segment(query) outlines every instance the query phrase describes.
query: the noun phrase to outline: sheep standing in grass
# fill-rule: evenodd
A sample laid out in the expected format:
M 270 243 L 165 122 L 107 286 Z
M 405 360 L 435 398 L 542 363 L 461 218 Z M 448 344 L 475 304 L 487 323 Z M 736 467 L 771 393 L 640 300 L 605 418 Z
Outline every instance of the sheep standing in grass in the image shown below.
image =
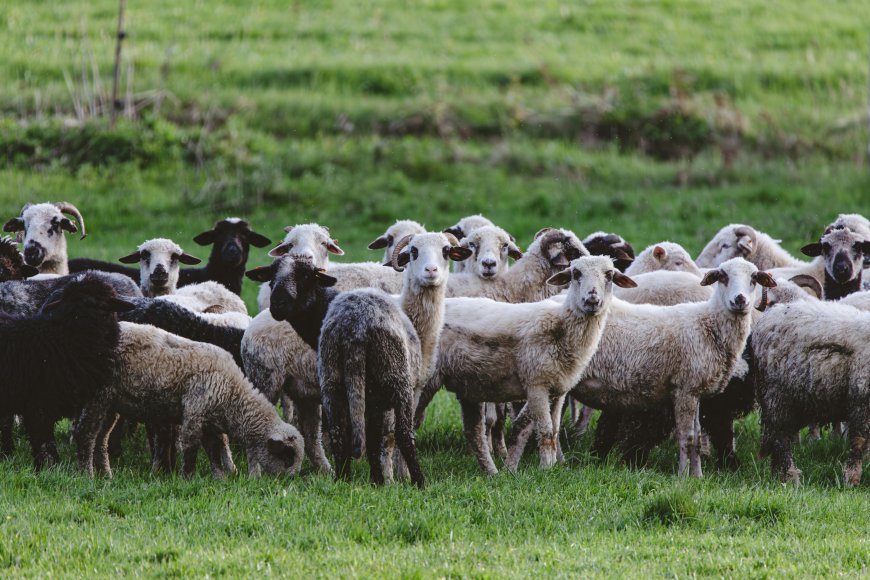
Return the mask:
M 497 470 L 483 436 L 482 404 L 488 402 L 507 402 L 524 400 L 537 434 L 541 468 L 548 468 L 556 462 L 556 441 L 561 404 L 551 416 L 550 399 L 560 399 L 579 380 L 596 349 L 607 319 L 611 301 L 613 284 L 631 286 L 631 279 L 619 272 L 608 257 L 592 256 L 576 259 L 546 282 L 553 287 L 569 286 L 564 301 L 548 300 L 526 304 L 508 304 L 480 298 L 454 298 L 447 301 L 438 365 L 439 375 L 448 390 L 456 393 L 462 407 L 464 431 L 484 473 L 495 474 Z M 516 470 L 522 448 L 511 448 L 507 464 L 509 470 Z
M 693 476 L 701 476 L 698 415 L 700 398 L 721 392 L 733 374 L 750 332 L 753 297 L 757 285 L 774 288 L 775 283 L 768 274 L 742 259 L 732 259 L 706 274 L 701 284 L 717 284 L 712 297 L 706 302 L 671 306 L 635 305 L 616 300 L 611 307 L 611 313 L 599 348 L 582 378 L 572 391 L 572 395 L 585 404 L 602 410 L 631 411 L 654 409 L 669 400 L 673 406 L 680 453 L 679 474 L 689 471 Z
M 870 314 L 847 305 L 808 300 L 774 306 L 758 322 L 753 333 L 753 372 L 761 411 L 762 433 L 762 453 L 771 455 L 771 469 L 775 475 L 798 482 L 801 472 L 795 467 L 791 452 L 792 441 L 801 428 L 812 423 L 847 422 L 850 452 L 844 472 L 846 486 L 860 483 L 863 459 L 870 436 Z
M 318 374 L 338 477 L 349 478 L 349 458 L 361 455 L 364 439 L 370 466 L 370 476 L 373 483 L 382 484 L 391 478 L 392 450 L 386 439 L 393 413 L 395 438 L 414 484 L 423 487 L 424 478 L 417 460 L 413 421 L 416 395 L 432 374 L 441 330 L 449 260 L 464 260 L 472 253 L 469 249 L 460 247 L 453 236 L 432 233 L 407 236 L 395 246 L 392 261 L 393 268 L 405 274 L 403 288 L 398 300 L 380 291 L 367 289 L 344 292 L 332 300 L 322 325 L 318 351 Z
M 114 379 L 96 394 L 83 410 L 76 433 L 79 464 L 83 471 L 92 475 L 95 467 L 111 476 L 106 443 L 117 412 L 136 420 L 158 425 L 180 424 L 179 446 L 183 457 L 183 474 L 193 476 L 199 445 L 204 445 L 216 477 L 235 470 L 231 457 L 224 450 L 220 436 L 224 432 L 245 444 L 252 473 L 261 468 L 270 473 L 297 473 L 302 459 L 302 437 L 296 429 L 280 420 L 273 406 L 253 389 L 229 354 L 217 347 L 184 339 L 151 326 L 122 323 Z
M 67 247 L 64 232 L 76 233 L 81 228 L 81 240 L 86 237 L 85 223 L 79 210 L 69 202 L 26 204 L 22 209 L 20 216 L 9 220 L 2 229 L 7 232 L 18 232 L 23 239 L 25 261 L 28 265 L 37 267 L 41 273 L 64 275 L 69 274 Z M 79 225 L 68 218 L 63 214 L 73 215 Z
M 36 470 L 58 461 L 53 432 L 54 423 L 60 418 L 75 416 L 91 396 L 110 382 L 117 355 L 120 327 L 115 313 L 133 308 L 131 304 L 120 299 L 111 287 L 95 276 L 87 275 L 68 283 L 51 294 L 36 315 L 26 316 L 0 315 L 0 361 L 4 374 L 0 394 L 0 407 L 6 412 L 21 415 L 30 441 Z

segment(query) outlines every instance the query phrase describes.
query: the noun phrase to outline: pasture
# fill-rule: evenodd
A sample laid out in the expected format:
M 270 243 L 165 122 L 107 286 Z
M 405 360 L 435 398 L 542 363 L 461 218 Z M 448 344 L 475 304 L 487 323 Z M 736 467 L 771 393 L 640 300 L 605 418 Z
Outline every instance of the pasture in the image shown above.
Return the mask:
M 0 48 L 0 200 L 6 222 L 28 201 L 69 200 L 83 212 L 90 237 L 69 240 L 70 255 L 116 260 L 150 237 L 171 237 L 197 257 L 208 256 L 191 238 L 228 214 L 246 217 L 256 230 L 277 241 L 286 225 L 313 221 L 329 226 L 351 260 L 377 259 L 365 246 L 396 219 L 411 218 L 437 230 L 480 211 L 512 233 L 524 248 L 540 227 L 616 231 L 640 248 L 669 238 L 696 254 L 722 225 L 741 221 L 769 233 L 794 254 L 840 212 L 870 212 L 870 182 L 866 161 L 867 21 L 863 2 L 586 2 L 575 4 L 454 1 L 345 3 L 257 1 L 128 3 L 122 97 L 137 113 L 111 128 L 100 113 L 110 84 L 117 6 L 114 1 L 9 0 L 0 6 L 5 41 Z M 64 465 L 35 475 L 26 442 L 21 438 L 14 459 L 0 463 L 0 571 L 19 576 L 149 575 L 430 576 L 626 575 L 735 576 L 864 574 L 870 564 L 868 488 L 841 489 L 846 443 L 829 437 L 795 447 L 804 482 L 798 490 L 771 479 L 767 461 L 757 459 L 759 426 L 756 414 L 738 423 L 739 470 L 719 473 L 710 462 L 700 482 L 676 479 L 676 447 L 664 444 L 641 470 L 589 456 L 590 434 L 567 448 L 568 463 L 541 473 L 531 452 L 517 474 L 484 478 L 465 447 L 457 403 L 443 391 L 437 397 L 417 438 L 428 488 L 368 486 L 364 464 L 355 465 L 352 485 L 315 474 L 306 461 L 301 477 L 211 480 L 204 459 L 194 480 L 151 475 L 141 433 L 128 442 L 111 481 L 77 474 L 66 422 L 57 428 Z M 255 312 L 256 285 L 247 281 L 243 297 Z M 264 251 L 251 251 L 250 267 L 269 263 Z

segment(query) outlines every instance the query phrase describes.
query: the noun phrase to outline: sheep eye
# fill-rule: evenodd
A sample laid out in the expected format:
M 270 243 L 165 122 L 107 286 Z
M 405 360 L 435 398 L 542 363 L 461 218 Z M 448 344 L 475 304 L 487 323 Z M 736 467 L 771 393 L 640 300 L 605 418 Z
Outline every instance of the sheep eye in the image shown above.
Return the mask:
M 823 245 L 823 249 L 825 253 L 829 253 L 831 250 L 831 245 L 828 243 L 824 243 Z
M 468 242 L 468 248 L 473 250 L 476 247 L 474 243 L 472 242 Z
M 608 281 L 612 281 L 614 276 L 614 273 L 610 271 L 608 271 L 605 275 L 606 280 Z
M 416 247 L 412 247 L 410 251 L 411 257 L 412 259 L 416 260 L 418 257 L 418 251 Z
M 150 259 L 150 252 L 148 251 L 143 251 L 141 252 L 140 253 L 140 258 L 146 260 Z
M 722 250 L 730 248 L 730 245 L 726 243 L 721 245 Z

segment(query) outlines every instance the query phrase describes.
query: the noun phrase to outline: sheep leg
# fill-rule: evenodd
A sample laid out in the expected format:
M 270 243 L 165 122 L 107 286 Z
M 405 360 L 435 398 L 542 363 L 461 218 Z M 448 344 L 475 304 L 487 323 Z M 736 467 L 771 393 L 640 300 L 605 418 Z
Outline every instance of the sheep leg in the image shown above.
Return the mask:
M 293 401 L 289 395 L 285 393 L 282 393 L 280 399 L 282 409 L 285 422 L 292 424 L 294 424 L 296 419 L 295 406 Z
M 419 429 L 422 425 L 425 418 L 425 411 L 428 406 L 441 387 L 441 377 L 437 372 L 433 374 L 416 396 L 417 400 L 415 408 L 415 428 Z
M 378 412 L 370 408 L 366 421 L 365 429 L 366 441 L 366 453 L 368 458 L 370 471 L 370 482 L 375 485 L 380 486 L 385 485 L 384 468 L 382 457 L 385 451 L 384 444 L 385 437 L 384 428 L 384 413 Z
M 531 418 L 526 406 L 524 405 L 512 422 L 512 427 L 508 441 L 508 457 L 504 462 L 518 466 L 521 459 L 529 438 L 533 430 Z
M 12 457 L 15 449 L 13 431 L 14 433 L 14 415 L 3 415 L 0 419 L 0 458 Z
M 534 389 L 529 391 L 527 407 L 536 428 L 535 432 L 538 439 L 538 443 L 540 459 L 539 468 L 548 469 L 556 463 L 556 436 L 552 420 L 549 393 L 547 389 Z
M 623 418 L 622 413 L 610 410 L 603 410 L 599 417 L 595 437 L 592 448 L 592 454 L 601 459 L 605 459 L 615 445 Z
M 556 452 L 555 458 L 558 463 L 565 463 L 565 458 L 561 446 L 559 436 L 564 406 L 565 396 L 561 396 L 553 400 L 551 411 L 551 418 L 553 425 L 553 432 L 555 436 Z
M 846 466 L 844 470 L 845 486 L 856 486 L 860 483 L 862 472 L 862 462 L 868 446 L 868 437 L 870 430 L 870 418 L 861 416 L 866 412 L 858 405 L 854 405 L 851 410 L 848 424 L 848 428 L 850 449 Z
M 397 453 L 395 435 L 395 416 L 393 411 L 390 410 L 383 413 L 382 439 L 380 444 L 380 461 L 382 473 L 385 483 L 392 483 L 394 480 L 394 465 Z
M 695 443 L 693 447 L 693 453 L 691 457 L 691 475 L 694 477 L 702 477 L 701 454 L 702 456 L 702 443 L 703 433 L 700 424 L 700 404 L 696 408 L 696 412 L 693 426 L 695 439 Z
M 96 440 L 93 459 L 95 471 L 103 473 L 108 478 L 112 478 L 112 472 L 110 464 L 109 447 L 109 439 L 114 428 L 120 417 L 117 413 L 109 412 L 105 417 L 100 427 L 100 432 Z
M 591 421 L 594 409 L 588 406 L 583 405 L 579 412 L 579 421 L 573 422 L 575 436 L 578 438 L 582 436 L 586 431 Z
M 152 472 L 157 473 L 171 473 L 175 471 L 177 460 L 176 442 L 178 426 L 174 425 L 163 425 L 153 426 L 152 424 L 150 438 L 152 442 Z
M 126 430 L 124 427 L 128 425 L 129 422 L 126 418 L 122 417 L 118 420 L 118 423 L 110 434 L 109 445 L 109 451 L 112 458 L 120 458 L 122 451 L 122 440 Z
M 770 443 L 766 446 L 770 449 L 771 461 L 771 471 L 774 476 L 787 481 L 791 481 L 799 485 L 801 472 L 794 464 L 791 445 L 792 436 L 790 431 L 771 430 L 770 437 L 765 437 Z
M 53 430 L 54 422 L 45 417 L 40 411 L 36 413 L 23 415 L 23 426 L 30 442 L 36 472 L 59 463 L 59 456 L 54 438 Z
M 709 436 L 711 444 L 713 445 L 716 459 L 720 469 L 736 469 L 738 466 L 735 444 L 733 421 L 730 416 L 717 416 L 706 422 L 705 429 Z
M 808 440 L 817 441 L 821 440 L 821 429 L 819 423 L 814 423 L 809 426 L 808 435 Z
M 187 416 L 184 419 L 178 439 L 178 446 L 182 452 L 182 473 L 185 478 L 191 478 L 196 472 L 196 462 L 198 450 L 202 444 L 203 436 L 203 426 L 200 418 Z
M 570 423 L 573 425 L 577 423 L 580 419 L 580 406 L 578 402 L 574 397 L 569 395 L 569 401 Z
M 478 461 L 479 466 L 484 473 L 488 475 L 496 475 L 498 471 L 489 452 L 489 448 L 485 440 L 483 420 L 483 404 L 479 403 L 460 400 L 462 413 L 463 427 L 467 442 Z
M 402 465 L 413 483 L 419 488 L 424 488 L 425 480 L 417 455 L 414 425 L 414 407 L 411 401 L 399 401 L 395 413 L 395 438 L 403 459 Z
M 77 419 L 74 435 L 78 465 L 79 469 L 92 479 L 94 475 L 94 456 L 96 441 L 101 432 L 101 428 L 106 421 L 109 410 L 108 405 L 97 398 L 83 408 Z
M 226 473 L 235 473 L 235 466 L 229 448 L 229 442 L 226 434 L 216 434 L 207 432 L 203 434 L 202 441 L 202 445 L 209 460 L 213 476 L 218 479 L 222 479 Z
M 505 404 L 495 404 L 495 420 L 491 428 L 492 452 L 503 460 L 507 457 L 507 449 L 504 436 L 505 430 L 507 410 Z
M 329 433 L 330 446 L 334 457 L 335 469 L 335 478 L 350 481 L 351 477 L 350 469 L 351 453 L 351 437 L 346 394 L 344 395 L 341 383 L 327 377 L 321 381 L 322 403 L 322 408 L 325 415 L 326 423 Z
M 688 475 L 691 470 L 691 475 L 700 477 L 700 464 L 697 465 L 697 473 L 694 459 L 698 442 L 695 428 L 698 411 L 698 399 L 690 395 L 679 394 L 674 397 L 674 411 L 677 439 L 679 447 L 679 454 L 678 475 L 683 476 Z
M 305 454 L 320 473 L 332 473 L 332 468 L 326 456 L 322 443 L 321 412 L 320 400 L 316 399 L 298 400 L 295 404 L 296 415 L 304 441 Z

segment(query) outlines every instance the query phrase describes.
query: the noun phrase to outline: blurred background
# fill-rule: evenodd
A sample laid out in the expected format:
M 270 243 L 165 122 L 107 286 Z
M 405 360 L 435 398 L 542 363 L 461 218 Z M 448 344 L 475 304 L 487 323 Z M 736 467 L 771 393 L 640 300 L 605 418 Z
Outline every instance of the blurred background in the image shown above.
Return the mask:
M 725 223 L 744 222 L 783 240 L 791 252 L 817 237 L 838 212 L 870 212 L 867 160 L 868 20 L 866 2 L 774 2 L 758 0 L 630 2 L 391 1 L 367 2 L 132 0 L 126 3 L 118 74 L 117 121 L 111 120 L 119 0 L 6 0 L 0 6 L 4 42 L 0 46 L 0 172 L 3 221 L 17 215 L 23 202 L 68 200 L 83 211 L 90 237 L 70 243 L 70 255 L 115 259 L 150 237 L 172 237 L 194 255 L 208 255 L 190 239 L 224 216 L 248 217 L 255 229 L 278 241 L 285 225 L 315 221 L 328 226 L 353 260 L 377 258 L 364 247 L 397 218 L 413 218 L 434 229 L 446 227 L 465 214 L 481 212 L 513 233 L 524 246 L 541 226 L 566 226 L 582 237 L 595 230 L 617 231 L 639 248 L 664 239 L 676 240 L 695 253 Z M 265 250 L 252 253 L 251 265 L 266 263 Z

